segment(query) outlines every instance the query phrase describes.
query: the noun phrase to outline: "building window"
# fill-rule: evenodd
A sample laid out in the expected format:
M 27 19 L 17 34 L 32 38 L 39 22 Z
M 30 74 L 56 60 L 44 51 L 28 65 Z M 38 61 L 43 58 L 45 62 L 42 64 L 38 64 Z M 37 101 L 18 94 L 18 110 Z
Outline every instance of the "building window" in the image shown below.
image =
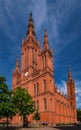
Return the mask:
M 51 81 L 50 79 L 50 83 L 51 85 Z
M 52 110 L 52 97 L 50 100 L 50 110 Z
M 47 57 L 43 56 L 43 68 L 45 68 L 46 64 L 46 58 Z
M 72 106 L 72 100 L 70 103 L 70 106 Z
M 33 68 L 35 69 L 36 68 L 35 61 L 36 60 L 35 56 L 36 54 L 35 53 L 35 49 L 34 48 L 32 49 L 33 55 L 32 53 L 33 63 Z
M 39 101 L 37 99 L 37 110 L 39 110 Z
M 37 83 L 38 84 L 34 84 L 34 95 L 37 95 L 39 91 L 39 84 Z
M 39 84 L 37 82 L 37 95 L 39 92 Z
M 35 101 L 35 109 L 38 110 L 39 110 L 39 101 L 37 101 L 39 100 Z
M 36 101 L 34 101 L 34 104 L 36 110 Z
M 36 85 L 34 83 L 34 95 L 38 94 L 36 92 Z
M 48 109 L 47 108 L 47 102 L 45 97 L 44 99 L 44 110 Z
M 71 96 L 73 96 L 72 92 L 72 88 L 70 91 L 71 92 Z
M 43 82 L 44 88 L 44 92 L 46 92 L 46 80 L 44 78 Z

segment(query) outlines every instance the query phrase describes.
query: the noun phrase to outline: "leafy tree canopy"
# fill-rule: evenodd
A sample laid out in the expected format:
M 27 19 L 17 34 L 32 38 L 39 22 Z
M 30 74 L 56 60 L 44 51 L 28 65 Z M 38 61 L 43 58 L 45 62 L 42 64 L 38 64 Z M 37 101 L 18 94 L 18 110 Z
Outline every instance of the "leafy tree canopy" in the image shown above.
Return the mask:
M 21 88 L 22 87 L 18 87 L 13 93 L 13 101 L 15 105 L 18 109 L 20 115 L 28 115 L 32 113 L 32 111 L 33 113 L 35 109 L 34 106 L 34 102 L 31 96 L 26 90 Z
M 81 109 L 78 109 L 77 112 L 77 120 L 81 122 Z
M 29 124 L 26 124 L 25 119 L 26 121 L 27 115 L 28 115 L 34 112 L 35 110 L 34 105 L 35 107 L 34 102 L 31 96 L 27 91 L 27 90 L 24 89 L 20 87 L 19 87 L 14 91 L 13 92 L 13 104 L 14 102 L 16 109 L 17 107 L 17 113 L 18 111 L 19 115 L 23 116 L 23 125 L 24 127 Z
M 11 117 L 14 115 L 15 115 L 15 107 L 13 103 L 12 102 L 12 97 L 11 99 L 12 95 L 12 91 L 8 89 L 8 86 L 7 86 L 5 77 L 1 76 L 0 77 L 0 117 L 8 117 L 6 118 Z
M 8 87 L 6 83 L 6 78 L 2 76 L 0 76 L 0 118 L 4 118 L 3 117 L 7 118 L 7 128 L 8 126 L 8 121 L 9 123 L 8 119 L 13 117 L 16 113 L 15 105 L 12 103 L 12 91 L 8 89 Z
M 37 109 L 36 111 L 33 118 L 35 120 L 40 120 L 40 114 Z

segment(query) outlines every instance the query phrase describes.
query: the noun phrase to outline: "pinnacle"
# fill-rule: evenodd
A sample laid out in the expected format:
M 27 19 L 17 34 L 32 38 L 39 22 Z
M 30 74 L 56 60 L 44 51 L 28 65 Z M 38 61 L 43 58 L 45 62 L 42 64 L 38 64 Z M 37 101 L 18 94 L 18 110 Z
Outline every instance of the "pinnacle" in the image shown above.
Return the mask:
M 19 65 L 19 60 L 17 56 L 16 61 L 16 67 L 20 66 Z
M 48 38 L 46 29 L 44 29 L 44 49 L 48 49 Z
M 69 68 L 68 73 L 68 80 L 72 79 L 72 75 L 71 68 Z
M 47 30 L 45 28 L 44 30 L 44 37 L 48 37 L 47 34 Z
M 32 18 L 32 12 L 30 12 L 30 18 Z
M 30 13 L 29 23 L 28 26 L 27 37 L 29 37 L 30 39 L 30 37 L 34 38 L 35 36 L 34 28 L 32 16 L 32 13 Z

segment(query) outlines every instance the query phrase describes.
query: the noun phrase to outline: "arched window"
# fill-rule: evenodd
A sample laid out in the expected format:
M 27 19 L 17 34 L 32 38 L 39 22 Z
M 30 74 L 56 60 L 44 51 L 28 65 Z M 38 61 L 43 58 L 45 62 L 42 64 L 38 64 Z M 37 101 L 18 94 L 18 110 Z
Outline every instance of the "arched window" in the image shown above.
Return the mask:
M 44 99 L 44 110 L 48 109 L 47 108 L 47 102 L 45 97 Z
M 52 110 L 52 97 L 50 100 L 50 110 Z
M 37 106 L 36 101 L 35 100 L 34 102 L 35 110 Z
M 72 97 L 73 96 L 72 89 L 70 89 L 70 93 Z
M 37 95 L 39 92 L 39 84 L 37 82 Z
M 39 84 L 37 83 L 38 84 L 34 84 L 34 95 L 37 95 L 39 91 Z
M 37 110 L 39 110 L 39 101 L 37 99 Z
M 46 80 L 44 78 L 43 82 L 44 88 L 44 92 L 46 92 Z
M 70 106 L 72 106 L 72 100 L 70 103 Z
M 36 89 L 36 85 L 34 83 L 34 95 L 36 95 L 37 94 Z
M 33 67 L 35 70 L 36 65 L 35 67 L 35 49 L 33 47 L 32 51 L 33 55 L 32 53 L 33 63 Z
M 46 64 L 46 58 L 47 57 L 43 56 L 43 68 L 45 68 Z

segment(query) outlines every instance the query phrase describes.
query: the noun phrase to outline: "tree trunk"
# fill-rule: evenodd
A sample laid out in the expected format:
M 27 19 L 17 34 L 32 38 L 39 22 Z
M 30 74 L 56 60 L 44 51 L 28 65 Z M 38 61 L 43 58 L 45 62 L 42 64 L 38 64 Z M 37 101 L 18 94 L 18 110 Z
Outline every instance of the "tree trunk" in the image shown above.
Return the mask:
M 8 126 L 8 116 L 7 118 L 7 128 Z
M 36 119 L 36 127 L 38 127 L 38 121 Z
M 28 127 L 28 119 L 25 114 L 23 117 L 23 127 Z

